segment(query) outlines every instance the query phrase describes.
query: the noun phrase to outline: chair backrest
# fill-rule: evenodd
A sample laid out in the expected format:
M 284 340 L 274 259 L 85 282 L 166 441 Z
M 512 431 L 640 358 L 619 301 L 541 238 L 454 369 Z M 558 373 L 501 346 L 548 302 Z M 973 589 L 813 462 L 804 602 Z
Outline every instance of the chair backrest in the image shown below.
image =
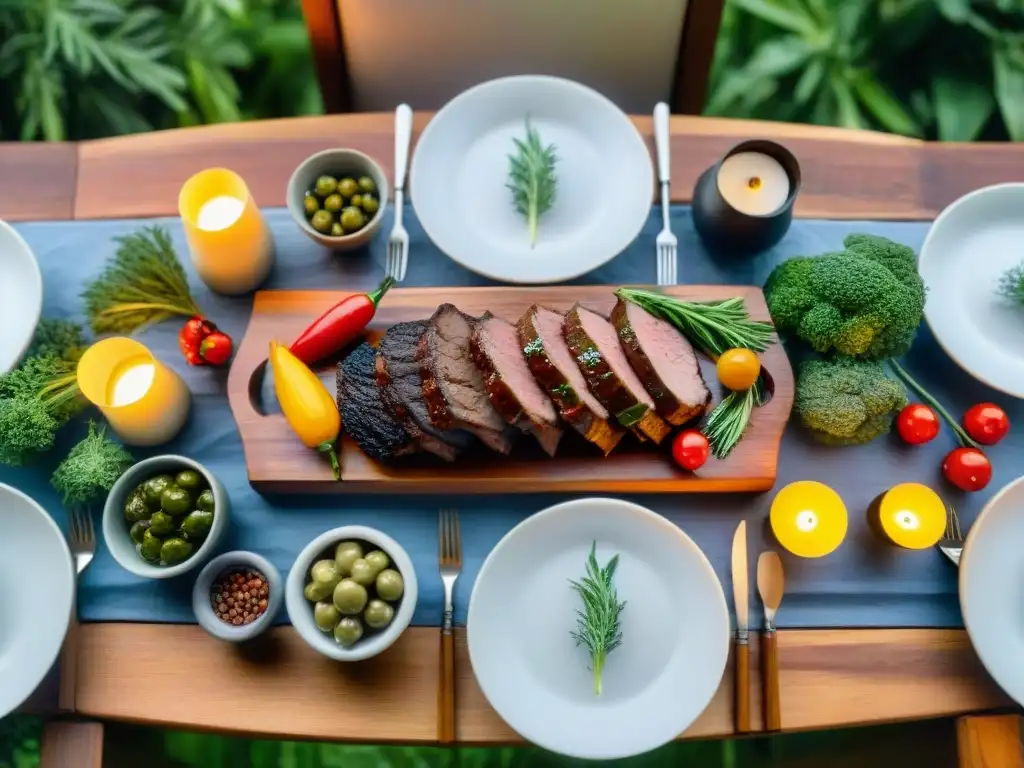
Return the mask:
M 394 0 L 302 0 L 327 112 L 390 110 L 403 101 L 418 109 L 435 109 L 469 86 L 496 77 L 514 74 L 548 74 L 566 77 L 594 87 L 630 113 L 649 113 L 657 101 L 669 101 L 675 114 L 701 112 L 724 0 Z

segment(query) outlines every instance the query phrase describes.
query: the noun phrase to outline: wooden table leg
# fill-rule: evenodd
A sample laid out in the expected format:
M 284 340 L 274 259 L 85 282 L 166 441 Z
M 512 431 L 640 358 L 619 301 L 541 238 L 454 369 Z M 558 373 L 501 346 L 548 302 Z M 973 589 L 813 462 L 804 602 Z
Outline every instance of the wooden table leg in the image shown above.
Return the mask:
M 1017 714 L 967 716 L 959 718 L 956 723 L 959 768 L 1024 768 L 1024 750 L 1022 746 L 1021 719 Z
M 42 740 L 40 768 L 102 768 L 103 752 L 103 724 L 96 722 L 55 721 L 45 723 Z

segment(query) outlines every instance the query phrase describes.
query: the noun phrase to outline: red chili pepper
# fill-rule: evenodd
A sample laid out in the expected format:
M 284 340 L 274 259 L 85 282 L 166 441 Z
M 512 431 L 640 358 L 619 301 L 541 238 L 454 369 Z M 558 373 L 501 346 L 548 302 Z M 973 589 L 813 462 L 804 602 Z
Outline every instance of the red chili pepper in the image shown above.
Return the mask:
M 308 365 L 318 362 L 341 349 L 363 332 L 372 318 L 381 299 L 395 281 L 388 276 L 376 290 L 370 293 L 353 295 L 347 297 L 329 309 L 312 323 L 296 340 L 290 347 L 291 353 Z

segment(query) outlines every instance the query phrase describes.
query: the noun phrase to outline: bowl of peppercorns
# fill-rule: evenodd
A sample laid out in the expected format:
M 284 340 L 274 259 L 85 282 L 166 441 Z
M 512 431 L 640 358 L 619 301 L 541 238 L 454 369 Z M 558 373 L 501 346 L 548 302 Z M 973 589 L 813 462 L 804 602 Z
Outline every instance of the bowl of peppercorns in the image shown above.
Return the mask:
M 236 551 L 223 554 L 210 561 L 200 573 L 194 585 L 192 595 L 193 609 L 199 624 L 212 636 L 230 642 L 242 642 L 256 637 L 271 625 L 283 602 L 283 586 L 279 572 L 268 560 L 252 552 Z

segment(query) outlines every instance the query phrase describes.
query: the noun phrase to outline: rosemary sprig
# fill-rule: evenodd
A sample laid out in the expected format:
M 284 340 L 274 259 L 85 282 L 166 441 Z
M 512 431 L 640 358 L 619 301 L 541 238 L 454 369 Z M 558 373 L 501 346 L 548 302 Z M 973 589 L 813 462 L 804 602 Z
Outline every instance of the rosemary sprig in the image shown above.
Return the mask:
M 754 408 L 763 404 L 763 378 L 759 376 L 754 385 L 744 392 L 730 392 L 713 410 L 706 419 L 703 432 L 709 443 L 712 453 L 719 459 L 723 459 L 729 455 L 742 437 L 748 425 Z
M 997 290 L 1000 295 L 1014 303 L 1024 306 L 1024 262 L 1016 266 L 1009 269 L 1001 276 Z
M 544 146 L 536 129 L 532 127 L 528 116 L 525 122 L 526 134 L 524 139 L 513 138 L 517 153 L 509 155 L 509 181 L 506 186 L 511 190 L 514 206 L 527 220 L 531 249 L 536 243 L 539 217 L 551 208 L 555 200 L 557 189 L 555 166 L 558 158 L 553 144 Z
M 594 541 L 586 564 L 586 574 L 580 581 L 570 580 L 570 585 L 579 595 L 583 603 L 583 610 L 577 610 L 577 630 L 570 633 L 577 646 L 584 645 L 590 654 L 594 685 L 594 694 L 598 697 L 602 692 L 602 674 L 607 655 L 622 643 L 622 634 L 620 626 L 620 615 L 627 602 L 619 602 L 613 579 L 619 560 L 619 555 L 614 555 L 603 569 L 596 560 L 596 541 Z

